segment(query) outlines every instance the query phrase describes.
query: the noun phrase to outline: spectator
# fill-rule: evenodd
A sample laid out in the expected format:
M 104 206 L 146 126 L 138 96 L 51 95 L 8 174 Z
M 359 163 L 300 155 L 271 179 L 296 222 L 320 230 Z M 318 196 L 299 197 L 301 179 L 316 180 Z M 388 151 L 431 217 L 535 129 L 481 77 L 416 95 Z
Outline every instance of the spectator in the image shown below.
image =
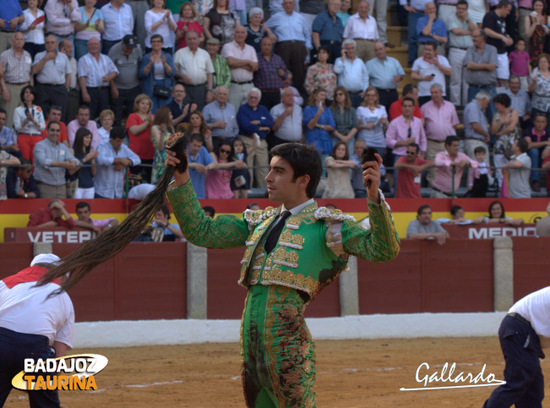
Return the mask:
M 344 27 L 345 27 L 349 18 L 351 17 L 352 13 L 352 7 L 351 0 L 342 0 L 340 10 L 337 14 L 337 15 L 341 20 Z
M 456 12 L 451 14 L 448 19 L 449 41 L 450 47 L 448 57 L 449 63 L 453 68 L 450 80 L 450 102 L 457 106 L 465 106 L 468 102 L 468 85 L 465 81 L 465 62 L 468 48 L 473 46 L 472 34 L 478 30 L 477 24 L 473 22 L 468 12 L 468 2 L 465 0 L 459 0 L 456 5 Z
M 402 103 L 403 114 L 390 122 L 386 134 L 386 146 L 393 149 L 394 159 L 394 163 L 402 156 L 406 155 L 407 150 L 407 146 L 413 143 L 417 143 L 420 148 L 420 156 L 424 158 L 427 147 L 426 135 L 421 121 L 417 117 L 413 116 L 414 102 L 413 98 L 404 97 Z
M 260 46 L 261 40 L 265 37 L 269 37 L 275 44 L 277 41 L 277 37 L 273 33 L 269 27 L 264 23 L 263 24 L 264 14 L 263 9 L 259 7 L 255 7 L 249 10 L 249 20 L 247 28 L 247 36 L 245 42 L 249 45 L 253 47 L 258 54 L 260 51 Z
M 230 69 L 226 59 L 219 54 L 220 46 L 219 40 L 212 38 L 207 41 L 206 47 L 207 51 L 211 58 L 212 64 L 214 69 L 213 80 L 213 87 L 224 86 L 229 89 L 231 82 L 231 69 Z
M 176 36 L 176 51 L 186 47 L 187 45 L 185 36 L 188 31 L 195 31 L 199 36 L 199 40 L 200 44 L 203 44 L 205 40 L 205 36 L 203 32 L 203 28 L 197 18 L 197 14 L 191 2 L 185 2 L 181 4 L 179 15 L 179 21 L 177 21 Z
M 112 60 L 106 55 L 100 53 L 100 42 L 95 38 L 88 40 L 88 53 L 81 58 L 78 62 L 78 68 L 79 84 L 81 89 L 83 102 L 89 105 L 91 118 L 94 120 L 98 117 L 100 112 L 110 107 L 110 82 L 115 79 L 119 72 Z
M 229 96 L 228 89 L 222 86 L 220 86 L 215 89 L 215 100 L 204 107 L 203 113 L 204 119 L 210 130 L 213 140 L 213 146 L 214 150 L 217 150 L 220 143 L 227 143 L 231 144 L 233 140 L 238 135 L 239 129 L 236 119 L 236 112 L 234 107 L 227 102 Z
M 402 156 L 396 161 L 394 165 L 397 169 L 399 183 L 396 185 L 394 197 L 397 198 L 421 198 L 421 175 L 424 170 L 434 167 L 435 163 L 433 161 L 424 159 L 419 156 L 419 147 L 417 143 L 412 143 L 407 146 L 406 156 Z
M 266 26 L 270 28 L 278 40 L 274 52 L 282 58 L 287 68 L 292 74 L 293 83 L 301 92 L 306 74 L 305 60 L 308 54 L 308 50 L 312 50 L 311 37 L 311 33 L 307 26 L 307 21 L 302 15 L 295 10 L 296 6 L 295 0 L 283 0 L 283 11 L 271 15 L 270 19 L 266 22 Z
M 314 147 L 322 155 L 328 155 L 333 151 L 333 146 L 330 135 L 334 130 L 335 126 L 335 122 L 331 112 L 325 105 L 326 97 L 326 92 L 321 88 L 317 88 L 310 96 L 306 107 L 303 114 L 303 123 L 306 128 L 305 135 L 307 144 Z
M 21 156 L 20 150 L 17 144 L 17 137 L 13 129 L 6 126 L 5 125 L 7 118 L 7 114 L 4 109 L 0 108 L 0 150 L 6 151 L 11 154 L 17 157 Z
M 11 168 L 6 177 L 6 189 L 8 198 L 22 198 L 26 199 L 39 198 L 40 196 L 39 190 L 33 175 L 33 169 L 29 160 L 23 158 L 20 160 L 21 164 L 21 167 Z
M 327 181 L 325 190 L 322 197 L 325 198 L 355 198 L 354 190 L 351 184 L 350 175 L 350 168 L 354 168 L 357 165 L 355 161 L 349 159 L 349 155 L 346 143 L 340 141 L 335 144 L 330 155 L 325 160 L 325 165 L 327 169 Z
M 152 45 L 151 40 L 154 35 L 159 35 L 163 39 L 167 39 L 163 43 L 162 51 L 167 54 L 172 55 L 174 48 L 174 39 L 173 32 L 176 31 L 176 23 L 170 9 L 165 8 L 165 0 L 152 0 L 152 8 L 145 13 L 144 18 L 144 22 L 147 35 L 145 42 L 145 52 L 149 54 L 152 50 Z
M 134 103 L 134 112 L 128 118 L 126 124 L 126 131 L 128 132 L 129 146 L 130 150 L 139 156 L 140 160 L 140 164 L 152 165 L 154 154 L 154 147 L 152 143 L 150 131 L 153 121 L 152 110 L 153 104 L 149 96 L 145 94 L 139 94 Z M 131 168 L 132 173 L 141 175 L 143 179 L 148 183 L 151 178 L 151 167 L 147 166 L 139 166 L 139 168 Z
M 75 24 L 81 22 L 81 14 L 76 0 L 48 0 L 45 5 L 44 10 L 46 17 L 46 33 L 49 35 L 54 34 L 59 40 L 63 39 L 67 39 L 74 44 Z
M 507 169 L 509 177 L 507 185 L 510 198 L 531 198 L 531 190 L 529 182 L 529 178 L 531 171 L 531 158 L 527 155 L 528 145 L 528 141 L 522 138 L 520 139 L 516 139 L 513 145 L 512 150 L 513 155 L 508 163 L 503 164 L 503 168 Z
M 510 97 L 511 101 L 511 108 L 517 110 L 519 118 L 520 124 L 521 129 L 526 129 L 530 125 L 531 121 L 531 102 L 529 96 L 525 90 L 520 89 L 520 81 L 519 77 L 515 75 L 511 75 L 509 83 L 510 88 L 505 90 L 504 93 Z
M 357 47 L 357 55 L 364 63 L 375 57 L 374 48 L 374 42 L 379 39 L 379 35 L 376 21 L 372 15 L 369 15 L 370 9 L 370 5 L 367 0 L 360 0 L 357 4 L 357 13 L 351 16 L 348 20 L 344 29 L 343 38 L 348 39 L 354 39 Z
M 7 187 L 6 180 L 9 166 L 20 165 L 20 160 L 16 157 L 6 152 L 7 151 L 0 150 L 0 200 L 5 200 L 8 198 L 7 191 Z
M 102 41 L 103 45 L 102 50 L 103 54 L 108 55 L 111 47 L 122 40 L 125 35 L 133 34 L 134 24 L 134 14 L 131 7 L 124 2 L 124 0 L 111 0 L 109 3 L 100 8 L 103 15 L 105 28 Z M 136 23 L 140 24 L 139 19 Z
M 23 11 L 24 15 L 24 21 L 20 27 L 20 31 L 24 33 L 25 41 L 24 49 L 30 54 L 32 59 L 38 53 L 45 50 L 45 39 L 44 34 L 45 18 L 45 14 L 43 10 L 38 7 L 42 4 L 42 0 L 29 0 L 27 2 L 28 8 Z
M 236 159 L 232 144 L 228 142 L 221 142 L 218 146 L 215 152 L 210 153 L 214 161 L 213 162 L 214 166 L 207 172 L 205 182 L 205 194 L 207 199 L 228 199 L 233 198 L 234 195 L 230 187 L 230 182 L 232 171 L 232 169 L 246 169 L 246 164 L 243 160 Z
M 189 115 L 189 123 L 185 126 L 184 131 L 186 137 L 189 138 L 193 134 L 197 133 L 203 137 L 202 141 L 204 145 L 208 152 L 214 151 L 212 137 L 212 133 L 207 124 L 202 114 L 198 109 Z
M 234 34 L 237 26 L 240 26 L 240 21 L 236 13 L 230 11 L 228 6 L 229 2 L 228 0 L 214 0 L 214 4 L 208 13 L 204 16 L 203 20 L 204 34 L 207 39 L 216 38 L 221 42 L 222 46 L 233 41 Z M 246 36 L 246 28 L 245 30 L 245 38 Z
M 496 48 L 486 42 L 485 32 L 477 30 L 472 35 L 473 46 L 468 48 L 464 62 L 465 71 L 464 75 L 464 79 L 468 86 L 468 102 L 472 101 L 481 90 L 485 92 L 489 95 L 489 100 L 496 95 L 497 70 L 498 60 Z M 490 122 L 494 113 L 494 105 L 489 105 L 488 116 Z
M 198 199 L 205 198 L 205 183 L 206 173 L 215 166 L 214 160 L 203 145 L 204 144 L 204 140 L 203 136 L 197 133 L 193 133 L 188 136 L 187 152 L 189 159 L 189 173 L 192 184 Z
M 86 202 L 78 202 L 76 205 L 76 213 L 78 218 L 75 222 L 76 227 L 78 227 L 92 230 L 99 234 L 106 229 L 111 228 L 119 224 L 118 220 L 114 218 L 108 218 L 100 220 L 93 219 L 89 216 L 91 216 L 91 210 L 90 205 Z
M 378 92 L 374 86 L 369 86 L 365 94 L 365 99 L 361 107 L 357 108 L 358 131 L 357 138 L 364 140 L 367 146 L 376 148 L 384 161 L 386 155 L 385 132 L 388 127 L 388 123 L 387 114 L 384 106 L 380 105 Z
M 508 88 L 509 70 L 508 56 L 506 51 L 506 47 L 512 46 L 514 42 L 511 36 L 507 33 L 506 24 L 506 18 L 510 13 L 512 9 L 512 4 L 507 0 L 500 0 L 495 10 L 489 12 L 484 16 L 482 26 L 487 36 L 487 44 L 494 46 L 497 50 L 497 56 L 498 60 L 497 69 L 497 79 L 500 86 Z
M 437 219 L 437 222 L 443 224 L 447 223 L 450 224 L 466 225 L 474 223 L 473 221 L 465 218 L 465 212 L 463 208 L 457 205 L 453 205 L 450 210 L 451 218 L 441 218 Z
M 282 59 L 277 54 L 273 54 L 273 43 L 271 39 L 267 37 L 261 40 L 261 51 L 258 55 L 258 69 L 254 73 L 254 85 L 262 91 L 262 99 L 260 103 L 270 109 L 274 106 L 280 103 L 280 89 L 284 87 L 283 81 L 288 76 L 288 72 Z
M 510 74 L 514 75 L 519 77 L 522 89 L 527 91 L 528 87 L 528 83 L 531 72 L 530 58 L 528 53 L 525 50 L 525 41 L 519 38 L 515 44 L 515 50 L 509 53 L 510 69 Z
M 528 143 L 528 148 L 527 152 L 529 157 L 530 157 L 533 170 L 531 172 L 531 186 L 534 192 L 541 192 L 539 171 L 534 169 L 541 167 L 542 159 L 545 149 L 550 147 L 550 138 L 546 131 L 548 123 L 546 115 L 538 114 L 534 116 L 534 126 L 528 128 L 523 132 L 523 137 Z
M 62 107 L 62 115 L 61 120 L 65 122 L 65 112 L 72 71 L 69 60 L 66 55 L 58 50 L 58 42 L 55 35 L 48 35 L 45 40 L 45 44 L 46 50 L 41 52 L 36 55 L 32 69 L 33 73 L 36 77 L 37 104 L 41 106 L 44 111 L 48 112 L 51 105 Z
M 29 215 L 29 219 L 27 227 L 62 227 L 70 229 L 75 228 L 75 221 L 67 211 L 64 202 L 58 199 L 53 199 L 48 204 L 48 208 L 41 208 L 34 211 Z
M 265 178 L 268 172 L 269 161 L 268 152 L 268 148 L 266 138 L 268 133 L 273 126 L 273 119 L 267 108 L 259 103 L 261 99 L 261 92 L 258 88 L 253 88 L 249 91 L 248 98 L 248 103 L 241 105 L 237 114 L 237 119 L 240 137 L 245 145 L 248 155 L 248 162 L 247 164 L 251 171 L 251 186 L 256 181 L 257 186 L 261 188 L 267 188 Z
M 131 107 L 137 95 L 141 93 L 140 79 L 139 75 L 140 65 L 143 57 L 143 53 L 136 36 L 130 34 L 123 37 L 123 40 L 112 47 L 109 52 L 109 57 L 113 62 L 119 73 L 111 85 L 112 100 L 111 105 L 115 115 L 114 126 L 120 126 L 123 118 L 127 118 L 131 112 Z
M 317 88 L 322 88 L 326 90 L 328 98 L 331 102 L 337 85 L 337 77 L 333 69 L 333 65 L 328 62 L 331 56 L 329 48 L 323 44 L 317 50 L 317 62 L 314 64 L 308 67 L 304 86 L 307 93 L 310 94 Z M 332 0 L 336 2 L 340 0 Z
M 244 168 L 242 169 L 234 169 L 232 172 L 230 182 L 230 188 L 233 193 L 233 198 L 237 199 L 240 198 L 246 199 L 248 196 L 248 191 L 250 188 L 250 173 L 248 169 Z M 243 141 L 237 138 L 232 142 L 235 159 L 246 163 L 248 162 L 246 149 Z
M 357 110 L 351 105 L 351 101 L 347 91 L 344 87 L 340 86 L 336 88 L 334 95 L 334 102 L 330 109 L 335 122 L 335 129 L 331 138 L 334 145 L 338 140 L 347 143 L 348 151 L 350 151 L 350 145 L 353 149 L 355 139 L 358 129 Z
M 155 213 L 154 220 L 151 225 L 152 232 L 150 240 L 154 242 L 171 242 L 176 241 L 177 238 L 182 240 L 183 235 L 178 224 L 172 224 L 169 222 L 170 216 L 170 212 L 167 205 L 161 205 Z
M 162 48 L 163 38 L 158 34 L 154 34 L 151 38 L 150 43 L 153 47 L 151 52 L 145 55 L 142 60 L 139 73 L 142 80 L 142 93 L 148 95 L 151 99 L 153 103 L 152 113 L 155 113 L 158 108 L 170 104 L 171 100 L 171 92 L 174 82 L 174 78 L 176 71 L 171 53 L 166 53 L 164 48 Z M 194 36 L 197 33 L 191 32 Z M 160 2 L 164 0 L 154 0 Z
M 542 236 L 550 236 L 550 204 L 546 207 L 546 211 L 548 215 L 538 220 L 536 224 L 536 228 L 537 236 L 541 237 Z
M 380 103 L 388 112 L 392 104 L 398 100 L 398 95 L 397 88 L 405 73 L 398 60 L 386 55 L 386 47 L 383 42 L 377 41 L 374 45 L 374 52 L 376 57 L 370 60 L 366 63 L 366 67 L 369 77 L 369 83 L 377 89 L 380 99 Z
M 0 60 L 3 76 L 0 76 L 0 83 L 2 92 L 0 105 L 5 111 L 10 113 L 6 122 L 6 126 L 13 127 L 13 113 L 20 103 L 19 97 L 23 88 L 30 84 L 32 85 L 33 80 L 32 73 L 32 60 L 29 53 L 23 49 L 25 42 L 24 35 L 19 32 L 15 32 L 11 37 L 11 49 L 8 49 L 0 54 Z M 2 24 L 1 15 L 5 8 L 0 8 L 0 28 Z M 3 33 L 0 29 L 0 49 L 2 49 L 1 42 Z
M 212 137 L 212 133 L 207 124 L 202 114 L 198 109 L 189 115 L 189 123 L 185 126 L 179 126 L 184 132 L 185 136 L 188 138 L 193 134 L 197 133 L 203 137 L 202 141 L 204 145 L 208 152 L 214 151 Z
M 367 70 L 363 61 L 356 56 L 356 42 L 352 39 L 347 39 L 343 41 L 342 56 L 336 59 L 334 67 L 334 71 L 338 76 L 338 85 L 344 87 L 348 91 L 353 108 L 357 108 L 363 99 L 365 91 L 369 85 L 369 79 Z
M 100 140 L 99 144 L 109 141 L 110 136 L 110 132 L 113 126 L 115 119 L 115 115 L 113 111 L 108 109 L 101 112 L 99 118 L 99 122 L 101 127 L 98 129 L 99 139 Z
M 172 115 L 170 109 L 167 107 L 160 107 L 154 118 L 153 124 L 151 128 L 151 136 L 154 148 L 155 148 L 152 171 L 151 183 L 155 184 L 164 172 L 165 168 L 166 154 L 165 148 L 167 140 L 174 132 L 172 125 Z
M 61 40 L 59 43 L 59 51 L 65 54 L 69 60 L 71 71 L 70 83 L 68 91 L 67 103 L 65 111 L 65 117 L 68 122 L 76 117 L 77 110 L 80 105 L 81 94 L 78 82 L 78 64 L 76 60 L 72 55 L 73 51 L 73 44 L 68 40 Z
M 240 26 L 235 29 L 235 40 L 223 46 L 222 51 L 222 56 L 226 58 L 228 64 L 231 69 L 231 84 L 229 90 L 229 101 L 237 110 L 245 102 L 249 92 L 253 87 L 253 73 L 258 70 L 258 56 L 253 48 L 245 43 L 246 31 L 244 27 Z
M 36 144 L 42 140 L 41 133 L 45 128 L 45 123 L 43 111 L 40 107 L 34 104 L 36 96 L 36 91 L 32 86 L 28 85 L 21 90 L 20 97 L 21 105 L 16 108 L 13 114 L 14 118 L 14 128 L 18 135 L 18 146 L 21 152 L 22 157 L 34 162 L 34 158 L 33 151 Z
M 440 152 L 435 155 L 435 164 L 437 167 L 433 183 L 431 197 L 434 198 L 452 198 L 456 197 L 464 170 L 468 167 L 472 169 L 478 168 L 478 162 L 468 157 L 466 154 L 459 152 L 459 139 L 455 136 L 448 136 L 445 141 L 445 151 Z M 473 184 L 473 173 L 471 169 L 468 181 L 468 189 L 471 189 Z
M 432 211 L 429 205 L 423 205 L 418 208 L 416 219 L 410 222 L 407 228 L 407 232 L 406 239 L 433 240 L 437 240 L 437 243 L 441 245 L 445 244 L 446 240 L 450 238 L 449 234 L 444 230 L 438 222 L 432 220 Z
M 421 111 L 425 119 L 425 129 L 427 141 L 427 145 L 426 160 L 435 160 L 436 154 L 445 150 L 444 143 L 447 136 L 456 135 L 456 127 L 459 123 L 458 117 L 454 105 L 449 102 L 444 100 L 442 90 L 440 84 L 433 84 L 430 88 L 431 96 L 431 100 L 421 107 Z M 435 172 L 431 170 L 427 176 L 428 181 L 431 186 Z
M 402 105 L 403 99 L 407 97 L 412 98 L 414 102 L 414 108 L 413 115 L 421 120 L 423 126 L 425 121 L 420 109 L 418 105 L 418 89 L 416 85 L 411 83 L 404 86 L 402 97 L 395 102 L 391 104 L 389 112 L 389 118 L 390 122 L 403 114 Z
M 61 127 L 61 131 L 60 136 L 58 142 L 65 144 L 68 148 L 69 146 L 67 127 L 64 122 L 61 121 L 62 110 L 60 106 L 51 105 L 48 112 L 48 115 L 45 122 L 45 126 L 51 121 L 55 121 L 59 123 Z M 47 137 L 46 127 L 42 132 L 43 139 Z
M 545 10 L 546 6 L 544 0 L 535 0 L 532 2 L 533 12 L 528 15 L 522 16 L 520 11 L 520 23 L 523 16 L 523 20 L 525 29 L 525 37 L 527 37 L 529 42 L 528 47 L 529 51 L 528 55 L 531 61 L 536 64 L 539 55 L 543 52 L 550 30 L 547 26 L 547 19 Z M 523 42 L 523 47 L 525 50 L 525 42 Z M 527 89 L 522 87 L 523 91 Z
M 181 79 L 185 86 L 186 92 L 192 102 L 197 105 L 198 110 L 202 110 L 206 102 L 210 102 L 209 95 L 213 88 L 213 77 L 214 69 L 209 53 L 199 47 L 199 39 L 198 34 L 194 31 L 188 31 L 186 34 L 187 47 L 183 48 L 176 52 L 174 59 L 174 63 L 176 71 L 174 76 Z
M 506 216 L 504 207 L 501 201 L 494 201 L 490 203 L 488 211 L 489 216 L 481 217 L 473 221 L 476 223 L 482 222 L 487 223 L 498 223 L 509 224 L 515 226 L 519 226 L 523 224 L 524 220 L 520 218 L 518 219 L 513 219 L 512 217 Z
M 487 193 L 490 184 L 492 184 L 493 178 L 492 179 L 493 172 L 490 168 L 486 160 L 486 155 L 487 153 L 485 147 L 481 146 L 477 146 L 474 150 L 475 159 L 478 164 L 478 168 L 474 170 L 474 175 L 473 184 L 471 192 L 471 197 L 485 197 Z
M 172 100 L 169 105 L 167 105 L 170 109 L 173 117 L 172 122 L 172 126 L 175 127 L 182 123 L 188 123 L 189 115 L 197 109 L 197 105 L 194 103 L 185 103 L 186 94 L 184 85 L 180 83 L 176 83 L 172 89 Z
M 13 32 L 17 32 L 21 29 L 21 25 L 24 21 L 25 17 L 18 0 L 7 0 L 0 9 L 0 53 L 6 51 L 10 46 L 10 41 Z
M 341 4 L 340 0 L 328 0 L 328 10 L 319 13 L 313 22 L 312 29 L 312 43 L 318 56 L 323 46 L 326 53 L 330 64 L 334 63 L 336 57 L 340 55 L 343 38 L 344 26 L 341 19 L 338 16 Z M 331 95 L 333 90 L 325 86 L 324 87 Z M 318 84 L 313 87 L 319 86 Z
M 352 186 L 354 190 L 355 198 L 366 198 L 366 189 L 364 185 L 362 163 L 362 156 L 366 145 L 364 141 L 360 139 L 356 139 L 354 143 L 354 154 L 349 158 L 356 163 L 356 166 L 351 169 L 351 178 Z
M 74 42 L 75 57 L 78 60 L 88 52 L 87 43 L 91 38 L 95 38 L 101 41 L 101 34 L 104 32 L 105 28 L 103 15 L 101 11 L 95 7 L 97 0 L 85 0 L 84 5 L 79 8 L 81 19 L 75 26 L 75 30 L 76 32 Z
M 97 170 L 94 183 L 95 193 L 95 198 L 123 198 L 124 190 L 124 179 L 128 166 L 138 166 L 141 162 L 139 156 L 135 153 L 123 143 L 126 135 L 124 128 L 120 127 L 115 127 L 111 130 L 109 142 L 101 143 L 98 149 L 97 166 Z
M 418 44 L 417 23 L 419 19 L 425 16 L 425 6 L 431 0 L 411 0 L 409 5 L 406 0 L 399 0 L 399 4 L 404 7 L 408 15 L 408 63 L 410 67 L 418 56 Z
M 72 120 L 67 126 L 67 132 L 69 147 L 72 147 L 74 143 L 76 133 L 79 128 L 86 128 L 91 132 L 92 136 L 92 141 L 91 143 L 92 151 L 96 151 L 101 141 L 100 138 L 96 122 L 90 119 L 90 111 L 89 107 L 85 105 L 81 105 L 78 109 L 76 119 Z
M 436 53 L 436 45 L 432 42 L 424 44 L 424 56 L 416 59 L 413 64 L 411 78 L 418 81 L 419 106 L 421 106 L 430 100 L 430 88 L 432 84 L 440 84 L 444 98 L 446 96 L 445 87 L 445 76 L 450 76 L 452 72 L 451 66 L 446 58 Z
M 497 112 L 494 116 L 491 126 L 491 132 L 496 138 L 493 158 L 496 169 L 496 177 L 499 181 L 499 184 L 502 185 L 502 171 L 501 169 L 510 158 L 512 154 L 512 147 L 514 143 L 520 136 L 519 121 L 518 112 L 510 108 L 511 101 L 507 94 L 498 94 L 494 99 L 494 101 Z
M 424 55 L 423 48 L 426 44 L 432 42 L 436 44 L 435 51 L 438 55 L 445 56 L 445 46 L 448 42 L 447 28 L 445 24 L 442 20 L 437 19 L 437 9 L 434 2 L 427 2 L 424 11 L 426 15 L 418 19 L 416 27 L 418 42 L 418 56 Z
M 48 134 L 47 138 L 36 144 L 34 149 L 35 165 L 34 175 L 39 187 L 41 198 L 66 198 L 67 192 L 65 177 L 65 169 L 71 174 L 77 171 L 77 167 L 80 163 L 72 154 L 67 146 L 58 142 L 61 129 L 59 122 L 48 122 L 47 130 Z
M 289 87 L 286 87 L 281 90 L 281 103 L 271 108 L 270 113 L 274 120 L 273 129 L 273 134 L 268 135 L 268 144 L 270 144 L 270 148 L 283 143 L 292 142 L 301 142 L 303 138 L 302 129 L 303 112 L 301 107 L 296 104 L 293 90 Z
M 487 91 L 481 90 L 475 97 L 465 108 L 463 113 L 464 133 L 465 137 L 464 146 L 464 151 L 470 158 L 474 158 L 474 149 L 479 146 L 483 147 L 487 151 L 488 151 L 487 147 L 491 137 L 489 131 L 487 119 L 484 112 L 491 102 L 491 96 Z
M 548 117 L 550 109 L 550 55 L 545 53 L 539 55 L 538 62 L 538 69 L 534 69 L 529 86 L 529 92 L 533 92 L 532 105 L 533 113 L 535 114 L 539 112 L 544 114 Z
M 82 165 L 78 171 L 71 176 L 70 180 L 78 180 L 78 186 L 72 198 L 79 199 L 93 199 L 95 194 L 94 185 L 94 177 L 96 173 L 96 159 L 98 155 L 98 151 L 92 151 L 91 148 L 92 134 L 87 128 L 79 128 L 76 133 L 73 148 L 75 158 L 79 160 Z

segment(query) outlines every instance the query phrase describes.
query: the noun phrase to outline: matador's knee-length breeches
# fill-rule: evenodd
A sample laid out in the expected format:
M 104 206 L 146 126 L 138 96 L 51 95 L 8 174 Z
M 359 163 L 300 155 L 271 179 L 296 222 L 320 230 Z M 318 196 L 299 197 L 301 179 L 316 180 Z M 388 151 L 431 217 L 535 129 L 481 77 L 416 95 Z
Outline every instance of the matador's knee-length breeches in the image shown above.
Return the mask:
M 314 345 L 303 315 L 304 302 L 297 290 L 281 286 L 259 284 L 250 287 L 246 301 L 241 330 L 242 374 L 245 399 L 248 407 L 267 408 L 282 408 L 315 407 L 315 394 L 313 388 L 315 377 Z

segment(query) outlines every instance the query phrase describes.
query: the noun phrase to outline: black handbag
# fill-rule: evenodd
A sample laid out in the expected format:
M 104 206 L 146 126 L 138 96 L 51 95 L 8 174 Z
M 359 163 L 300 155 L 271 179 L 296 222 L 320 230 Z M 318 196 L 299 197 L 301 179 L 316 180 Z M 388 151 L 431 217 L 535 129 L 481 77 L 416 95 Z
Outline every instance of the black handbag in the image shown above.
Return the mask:
M 171 90 L 170 88 L 158 85 L 155 85 L 154 88 L 153 94 L 154 96 L 159 98 L 166 99 L 170 98 L 171 94 Z

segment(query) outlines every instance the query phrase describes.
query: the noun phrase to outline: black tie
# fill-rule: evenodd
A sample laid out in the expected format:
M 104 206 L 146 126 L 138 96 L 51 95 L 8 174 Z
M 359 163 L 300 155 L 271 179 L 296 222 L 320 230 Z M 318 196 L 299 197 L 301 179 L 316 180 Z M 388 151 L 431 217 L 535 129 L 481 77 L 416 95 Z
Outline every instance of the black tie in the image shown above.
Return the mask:
M 291 212 L 287 210 L 282 212 L 278 220 L 269 233 L 266 240 L 265 245 L 265 249 L 268 254 L 274 249 L 281 233 L 283 228 L 284 228 L 286 219 L 291 215 Z

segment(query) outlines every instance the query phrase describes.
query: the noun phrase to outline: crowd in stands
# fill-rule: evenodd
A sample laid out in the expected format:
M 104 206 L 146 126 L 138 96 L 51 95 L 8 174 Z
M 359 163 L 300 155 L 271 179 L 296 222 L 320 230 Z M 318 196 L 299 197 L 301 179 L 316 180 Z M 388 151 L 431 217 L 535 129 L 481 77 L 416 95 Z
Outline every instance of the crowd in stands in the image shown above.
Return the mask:
M 251 187 L 265 189 L 270 149 L 283 142 L 301 142 L 317 147 L 327 168 L 320 195 L 331 198 L 365 197 L 359 158 L 366 147 L 375 147 L 384 161 L 382 189 L 399 198 L 421 197 L 421 186 L 430 187 L 432 198 L 453 198 L 465 182 L 469 197 L 483 197 L 496 186 L 501 197 L 526 198 L 541 190 L 541 169 L 550 169 L 550 143 L 548 123 L 550 104 L 550 8 L 541 0 L 399 0 L 400 19 L 407 28 L 408 67 L 386 53 L 397 45 L 387 42 L 387 0 L 264 0 L 150 0 L 82 0 L 28 0 L 25 11 L 18 0 L 4 0 L 0 13 L 0 198 L 121 198 L 126 196 L 127 180 L 155 184 L 164 170 L 166 140 L 175 130 L 186 134 L 192 182 L 199 198 L 246 198 Z M 464 141 L 456 136 L 462 114 Z M 414 85 L 403 82 L 409 67 Z

